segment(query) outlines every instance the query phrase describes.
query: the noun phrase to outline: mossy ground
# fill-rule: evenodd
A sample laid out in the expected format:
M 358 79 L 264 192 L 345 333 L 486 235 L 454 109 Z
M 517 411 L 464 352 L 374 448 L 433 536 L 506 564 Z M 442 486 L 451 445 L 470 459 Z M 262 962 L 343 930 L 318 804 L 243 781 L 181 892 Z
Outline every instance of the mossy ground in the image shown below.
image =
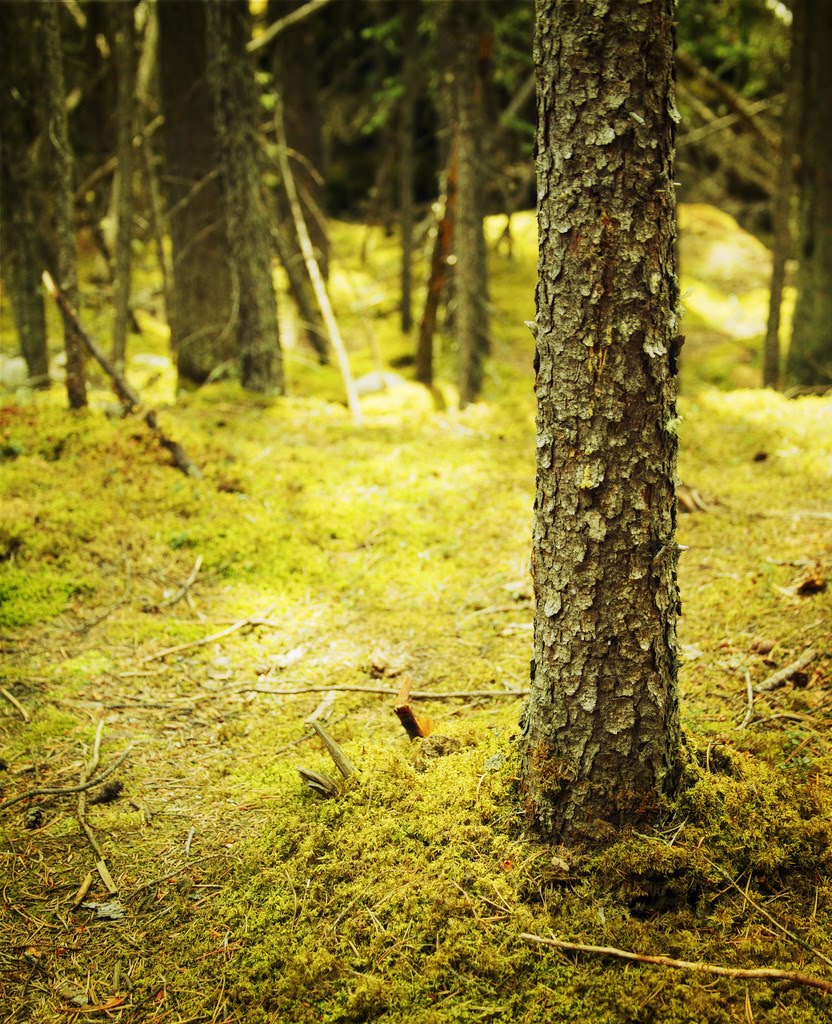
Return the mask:
M 300 345 L 288 350 L 289 398 L 253 399 L 228 382 L 210 385 L 173 403 L 163 324 L 146 312 L 130 365 L 134 383 L 162 407 L 163 422 L 205 472 L 200 481 L 177 474 L 138 419 L 107 419 L 102 380 L 89 412 L 67 414 L 57 392 L 8 400 L 1 413 L 0 589 L 4 663 L 0 715 L 3 796 L 78 783 L 102 720 L 101 768 L 133 744 L 121 769 L 122 795 L 85 811 L 120 891 L 111 898 L 96 873 L 86 903 L 119 899 L 126 916 L 110 921 L 73 902 L 96 858 L 79 828 L 75 794 L 42 796 L 4 810 L 1 1006 L 8 1021 L 325 1022 L 733 1022 L 810 1022 L 830 1018 L 830 996 L 782 983 L 722 979 L 546 950 L 518 938 L 525 932 L 733 966 L 772 966 L 832 977 L 832 968 L 806 947 L 832 955 L 832 752 L 830 748 L 830 572 L 832 411 L 829 398 L 792 401 L 758 390 L 712 390 L 758 359 L 759 337 L 720 332 L 721 369 L 703 302 L 688 316 L 680 475 L 702 493 L 711 511 L 682 517 L 683 709 L 688 761 L 682 793 L 651 832 L 632 832 L 592 859 L 539 844 L 515 804 L 513 745 L 520 705 L 504 691 L 526 686 L 532 612 L 527 570 L 534 452 L 531 318 L 535 255 L 532 217 L 514 217 L 514 259 L 493 255 L 494 348 L 483 401 L 461 413 L 454 409 L 452 337 L 442 338 L 438 397 L 413 385 L 365 400 L 366 425 L 351 425 L 335 368 L 319 368 Z M 333 294 L 358 375 L 408 353 L 395 316 L 396 241 L 372 232 L 365 265 L 358 259 L 365 228 L 335 224 Z M 320 800 L 301 786 L 295 767 L 334 770 L 304 722 L 331 686 L 373 687 L 389 694 L 338 690 L 327 726 L 359 768 L 359 777 L 338 800 Z M 457 750 L 433 760 L 409 744 L 391 709 L 405 672 L 421 692 L 491 692 L 493 696 L 418 701 Z M 725 263 L 688 246 L 687 275 L 727 301 L 759 272 L 759 251 L 738 235 L 728 293 Z M 819 655 L 804 672 L 757 700 L 747 723 L 747 689 L 813 646 Z M 87 314 L 102 335 L 107 324 L 104 306 Z M 196 580 L 173 603 L 200 558 Z

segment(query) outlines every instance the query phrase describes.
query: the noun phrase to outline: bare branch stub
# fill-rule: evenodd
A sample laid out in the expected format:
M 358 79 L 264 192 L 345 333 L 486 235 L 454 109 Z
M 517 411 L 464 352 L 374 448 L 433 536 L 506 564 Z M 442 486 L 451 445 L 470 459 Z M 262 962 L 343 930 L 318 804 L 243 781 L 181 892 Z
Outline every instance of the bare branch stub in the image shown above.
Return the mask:
M 428 735 L 432 732 L 433 724 L 430 718 L 417 716 L 409 703 L 413 682 L 410 676 L 405 676 L 394 707 L 395 712 L 411 741 Z

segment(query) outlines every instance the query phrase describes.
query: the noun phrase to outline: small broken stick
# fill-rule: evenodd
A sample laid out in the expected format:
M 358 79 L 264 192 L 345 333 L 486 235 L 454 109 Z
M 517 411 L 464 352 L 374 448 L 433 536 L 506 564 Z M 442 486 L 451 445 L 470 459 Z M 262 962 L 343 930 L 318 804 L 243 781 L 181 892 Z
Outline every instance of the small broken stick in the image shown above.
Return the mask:
M 316 733 L 324 743 L 332 759 L 342 776 L 347 780 L 356 774 L 356 769 L 337 742 L 332 738 L 324 727 L 314 720 L 312 726 Z M 339 794 L 340 788 L 338 782 L 325 773 L 301 767 L 297 767 L 298 773 L 305 784 L 311 789 L 325 796 L 335 796 Z
M 394 708 L 395 712 L 411 741 L 421 737 L 427 737 L 433 730 L 433 721 L 427 717 L 422 718 L 416 715 L 409 702 L 413 681 L 411 677 L 406 675 L 402 683 Z

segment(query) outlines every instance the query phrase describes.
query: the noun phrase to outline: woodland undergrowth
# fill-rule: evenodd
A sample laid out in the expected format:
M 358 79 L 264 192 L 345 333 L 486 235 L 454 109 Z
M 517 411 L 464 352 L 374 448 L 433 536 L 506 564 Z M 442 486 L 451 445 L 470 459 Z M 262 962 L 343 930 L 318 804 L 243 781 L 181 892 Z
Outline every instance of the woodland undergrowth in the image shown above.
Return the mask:
M 706 508 L 680 517 L 685 768 L 681 790 L 649 831 L 626 833 L 600 855 L 540 844 L 516 805 L 513 742 L 530 658 L 532 610 L 528 563 L 534 452 L 532 340 L 522 323 L 533 315 L 534 232 L 531 214 L 513 217 L 513 258 L 495 248 L 504 220 L 491 222 L 494 343 L 483 400 L 461 412 L 454 406 L 452 329 L 439 339 L 440 380 L 433 394 L 408 380 L 411 342 L 396 327 L 396 241 L 357 225 L 334 225 L 332 290 L 356 374 L 396 370 L 402 385 L 364 398 L 365 425 L 351 424 L 334 367 L 320 368 L 300 343 L 284 300 L 289 396 L 253 399 L 228 380 L 174 398 L 164 325 L 153 300 L 140 304 L 128 368 L 132 380 L 204 474 L 196 480 L 177 473 L 138 417 L 113 417 L 104 380 L 95 378 L 91 409 L 70 415 L 59 393 L 6 395 L 0 413 L 0 622 L 2 641 L 0 804 L 33 793 L 3 809 L 0 1000 L 5 1020 L 159 1022 L 474 1022 L 811 1022 L 832 1019 L 832 994 L 784 980 L 719 977 L 550 949 L 520 938 L 527 933 L 740 969 L 772 967 L 832 981 L 832 695 L 830 691 L 832 402 L 757 391 L 768 253 L 721 213 L 703 206 L 682 211 L 682 271 L 688 311 L 682 385 L 680 475 Z M 334 772 L 307 720 L 316 714 L 358 769 L 336 799 L 322 799 L 302 784 L 296 768 Z M 415 710 L 433 720 L 433 735 L 411 744 L 392 710 L 404 678 L 412 679 Z M 108 302 L 89 293 L 84 319 L 99 337 L 108 331 Z M 136 286 L 151 296 L 156 283 L 148 269 Z

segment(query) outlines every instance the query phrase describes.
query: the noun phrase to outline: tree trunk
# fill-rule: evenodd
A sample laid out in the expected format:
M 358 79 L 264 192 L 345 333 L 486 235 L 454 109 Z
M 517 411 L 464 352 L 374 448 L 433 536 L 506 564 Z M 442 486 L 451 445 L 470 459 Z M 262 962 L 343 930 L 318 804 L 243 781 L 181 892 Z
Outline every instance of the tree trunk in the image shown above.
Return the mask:
M 283 372 L 271 262 L 271 243 L 266 212 L 260 193 L 259 149 L 256 131 L 257 99 L 253 68 L 246 51 L 249 12 L 246 0 L 208 0 L 205 5 L 208 52 L 208 77 L 219 149 L 221 177 L 225 211 L 227 242 L 232 262 L 235 289 L 234 315 L 242 385 L 247 389 L 260 392 L 283 391 Z
M 136 50 L 133 1 L 113 5 L 111 13 L 117 68 L 117 154 L 118 164 L 115 180 L 115 198 L 116 228 L 114 258 L 114 301 L 115 311 L 112 354 L 116 366 L 122 368 L 125 362 L 128 327 L 132 245 L 133 197 L 133 139 L 135 126 Z
M 219 364 L 236 361 L 237 350 L 232 318 L 232 286 L 219 175 L 217 171 L 218 151 L 209 94 L 205 82 L 207 55 L 205 32 L 205 5 L 184 0 L 162 0 L 158 3 L 160 96 L 164 120 L 163 128 L 164 164 L 163 185 L 167 201 L 172 250 L 171 297 L 167 312 L 171 331 L 171 343 L 180 380 L 201 384 Z
M 54 197 L 52 230 L 54 239 L 56 279 L 60 288 L 75 309 L 80 309 L 79 300 L 73 200 L 73 156 L 69 141 L 59 19 L 60 10 L 54 3 L 41 2 L 44 24 L 44 55 L 47 129 L 45 136 L 48 154 L 47 161 L 52 179 L 51 190 Z M 86 407 L 87 401 L 83 343 L 72 326 L 64 322 L 67 397 L 70 408 Z
M 433 383 L 433 338 L 436 328 L 438 308 L 445 287 L 448 264 L 453 238 L 456 206 L 457 166 L 455 151 L 452 150 L 447 174 L 441 214 L 437 217 L 424 309 L 421 321 L 416 353 L 416 380 L 428 385 Z
M 39 220 L 39 167 L 31 155 L 40 127 L 37 106 L 38 79 L 30 46 L 33 42 L 32 16 L 39 17 L 37 8 L 32 10 L 21 4 L 3 3 L 0 7 L 0 138 L 3 144 L 0 171 L 3 264 L 22 355 L 26 362 L 30 381 L 37 387 L 49 387 L 48 356 L 43 298 L 40 287 L 40 278 L 43 268 L 37 227 Z
M 457 213 L 455 228 L 455 254 L 454 275 L 456 306 L 455 324 L 458 341 L 459 402 L 461 408 L 478 398 L 482 383 L 484 359 L 489 349 L 487 275 L 482 209 L 482 165 L 479 68 L 481 5 L 452 0 L 448 16 L 448 30 L 457 41 L 453 80 L 456 149 L 458 164 Z
M 677 782 L 679 757 L 676 618 L 678 610 L 675 529 L 677 302 L 675 255 L 675 203 L 672 168 L 675 109 L 673 93 L 673 0 L 537 0 L 535 52 L 538 88 L 537 158 L 539 251 L 536 324 L 537 470 L 532 561 L 536 606 L 531 692 L 522 718 L 522 789 L 527 810 L 543 833 L 563 843 L 602 842 L 615 827 L 649 817 Z
M 796 46 L 799 19 L 793 19 L 789 64 L 786 72 L 787 78 L 786 92 L 780 127 L 781 131 L 777 185 L 773 201 L 773 224 L 772 271 L 767 328 L 763 353 L 763 386 L 776 389 L 781 385 L 781 371 L 780 332 L 782 297 L 786 274 L 786 265 L 792 247 L 792 204 L 794 193 L 793 159 L 795 146 L 794 118 L 797 112 L 797 93 L 795 79 L 797 72 L 798 51 Z
M 798 251 L 798 294 L 786 371 L 787 383 L 793 385 L 827 385 L 832 383 L 832 230 L 832 58 L 832 5 L 826 0 L 799 0 L 794 14 L 802 19 L 805 34 L 800 69 L 801 119 L 798 133 L 800 165 L 800 231 Z
M 399 212 L 401 245 L 402 249 L 400 315 L 402 332 L 408 334 L 412 327 L 412 277 L 414 202 L 414 132 L 418 66 L 417 61 L 417 36 L 420 10 L 418 0 L 404 0 L 400 9 L 403 55 L 402 76 L 403 90 L 400 110 L 398 148 L 399 174 Z
M 319 109 L 316 59 L 317 34 L 320 30 L 320 17 L 305 19 L 281 32 L 275 44 L 274 65 L 275 86 L 282 94 L 284 110 L 284 125 L 288 147 L 298 156 L 292 156 L 294 174 L 305 222 L 322 275 L 327 281 L 329 268 L 329 243 L 325 214 L 325 201 L 323 177 L 323 160 L 322 117 Z M 268 20 L 272 21 L 290 14 L 308 0 L 270 0 Z M 299 253 L 299 243 L 295 237 L 294 248 Z M 288 229 L 291 237 L 293 229 L 290 219 Z

